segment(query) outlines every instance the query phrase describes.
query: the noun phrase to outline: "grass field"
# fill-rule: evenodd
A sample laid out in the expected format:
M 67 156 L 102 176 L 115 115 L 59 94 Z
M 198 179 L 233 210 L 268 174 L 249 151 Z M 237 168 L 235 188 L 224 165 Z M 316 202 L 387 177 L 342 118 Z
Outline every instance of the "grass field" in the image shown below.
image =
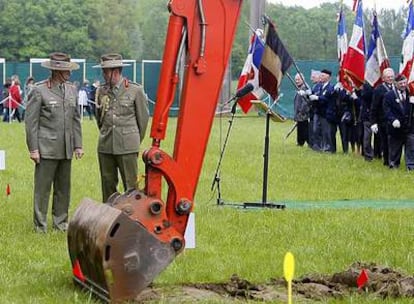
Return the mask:
M 283 256 L 289 250 L 295 255 L 296 263 L 295 278 L 311 273 L 329 274 L 343 270 L 356 261 L 374 262 L 392 267 L 408 274 L 414 274 L 414 208 L 399 208 L 399 201 L 414 200 L 414 176 L 403 169 L 391 171 L 383 167 L 379 160 L 368 164 L 358 155 L 322 154 L 295 145 L 295 133 L 284 143 L 284 136 L 293 123 L 271 124 L 268 200 L 274 202 L 284 202 L 289 206 L 299 203 L 345 200 L 370 201 L 367 207 L 335 209 L 329 208 L 287 208 L 283 210 L 247 210 L 216 205 L 216 193 L 210 190 L 220 152 L 220 145 L 224 140 L 229 118 L 215 120 L 196 196 L 196 226 L 197 248 L 185 251 L 155 280 L 155 285 L 172 285 L 186 283 L 227 281 L 233 273 L 254 282 L 263 282 L 283 276 Z M 73 287 L 65 234 L 53 232 L 43 235 L 33 233 L 32 212 L 33 165 L 29 158 L 25 144 L 24 125 L 16 123 L 8 124 L 0 123 L 0 150 L 6 150 L 6 170 L 0 172 L 0 303 L 96 303 L 90 296 Z M 226 203 L 259 202 L 262 194 L 264 118 L 250 117 L 236 117 L 222 164 L 221 175 L 222 197 Z M 90 197 L 99 201 L 101 196 L 96 153 L 97 130 L 94 122 L 84 120 L 83 127 L 85 156 L 81 161 L 73 161 L 71 215 L 83 197 Z M 168 130 L 170 135 L 162 146 L 170 152 L 176 120 L 172 119 Z M 372 298 L 334 300 L 328 303 L 376 303 Z M 372 208 L 376 201 L 389 200 L 395 202 L 395 208 Z M 414 299 L 386 300 L 377 303 L 413 303 Z M 5 190 L 8 183 L 12 194 L 6 198 Z M 148 147 L 150 140 L 146 139 L 142 148 Z

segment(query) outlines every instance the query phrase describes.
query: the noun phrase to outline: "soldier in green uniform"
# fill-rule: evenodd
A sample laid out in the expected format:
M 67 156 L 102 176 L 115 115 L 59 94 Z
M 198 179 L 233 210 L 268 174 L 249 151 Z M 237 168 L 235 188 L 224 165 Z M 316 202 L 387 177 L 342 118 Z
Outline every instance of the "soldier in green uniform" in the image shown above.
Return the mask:
M 72 70 L 80 68 L 76 63 L 70 61 L 70 57 L 66 53 L 50 53 L 50 60 L 44 62 L 40 65 L 52 71 L 50 78 L 34 85 L 29 94 L 25 117 L 26 135 L 26 140 L 31 159 L 35 162 L 34 185 L 34 227 L 37 232 L 47 232 L 47 216 L 49 199 L 52 185 L 53 183 L 53 197 L 52 208 L 53 228 L 60 231 L 67 231 L 68 211 L 70 200 L 71 172 L 71 162 L 73 153 L 78 160 L 83 156 L 80 116 L 78 108 L 77 91 L 76 87 L 68 82 Z
M 118 171 L 121 177 L 123 185 L 125 191 L 136 188 L 137 176 L 137 160 L 140 146 L 145 134 L 149 118 L 148 103 L 147 98 L 141 85 L 130 82 L 122 76 L 122 68 L 129 65 L 123 63 L 121 54 L 107 54 L 101 56 L 101 60 L 99 65 L 94 66 L 94 68 L 101 68 L 105 81 L 106 82 L 97 89 L 95 100 L 96 104 L 96 119 L 99 127 L 98 156 L 100 170 L 103 202 L 105 202 L 112 194 L 117 192 L 118 178 Z

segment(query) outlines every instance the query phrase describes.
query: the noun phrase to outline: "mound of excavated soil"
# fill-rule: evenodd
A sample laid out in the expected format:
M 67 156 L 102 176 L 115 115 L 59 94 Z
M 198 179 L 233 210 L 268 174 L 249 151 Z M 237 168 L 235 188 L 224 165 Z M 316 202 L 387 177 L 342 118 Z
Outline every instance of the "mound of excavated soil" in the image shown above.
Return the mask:
M 374 264 L 356 262 L 345 271 L 331 275 L 321 274 L 310 274 L 292 282 L 295 302 L 305 303 L 325 300 L 329 298 L 346 298 L 352 294 L 359 293 L 372 297 L 384 298 L 396 298 L 403 297 L 414 298 L 414 277 L 406 275 L 390 268 Z M 265 302 L 286 302 L 286 282 L 282 279 L 270 279 L 270 283 L 254 284 L 234 274 L 227 283 L 200 283 L 166 287 L 158 286 L 152 286 L 143 291 L 137 299 L 140 303 L 154 303 L 158 302 L 171 303 L 191 303 L 205 301 L 216 301 L 221 303 L 242 301 L 247 300 Z M 368 275 L 368 281 L 361 289 L 357 289 L 357 279 L 363 268 Z

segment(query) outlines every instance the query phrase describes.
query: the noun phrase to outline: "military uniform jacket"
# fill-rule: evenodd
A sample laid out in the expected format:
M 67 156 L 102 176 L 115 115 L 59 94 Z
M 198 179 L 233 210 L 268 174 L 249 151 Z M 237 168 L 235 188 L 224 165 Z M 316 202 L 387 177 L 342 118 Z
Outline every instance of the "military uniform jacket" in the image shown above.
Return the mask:
M 369 117 L 371 125 L 376 124 L 380 125 L 384 125 L 386 124 L 386 120 L 383 107 L 384 99 L 385 94 L 390 91 L 394 89 L 394 86 L 391 86 L 385 83 L 382 83 L 382 84 L 376 87 L 373 92 L 371 107 L 370 111 L 370 115 Z
M 319 90 L 316 94 L 320 98 L 316 101 L 314 101 L 314 106 L 316 113 L 325 118 L 332 123 L 336 123 L 336 94 L 333 86 L 329 82 L 319 86 Z
M 310 102 L 307 96 L 302 96 L 298 93 L 296 93 L 294 99 L 294 120 L 297 122 L 306 121 L 309 119 L 310 113 Z M 299 89 L 302 90 L 306 90 L 307 86 L 303 84 Z
M 77 90 L 75 86 L 68 82 L 64 83 L 64 91 L 57 84 L 53 84 L 48 80 L 35 84 L 30 91 L 28 98 L 28 102 L 25 114 L 26 140 L 29 151 L 39 150 L 41 158 L 50 159 L 71 159 L 75 148 L 82 148 L 82 140 L 80 114 L 78 109 Z
M 148 102 L 141 85 L 129 82 L 125 79 L 121 79 L 120 83 L 112 89 L 106 84 L 98 88 L 96 95 L 96 104 L 97 108 L 96 113 L 98 126 L 100 131 L 98 143 L 98 152 L 101 153 L 119 155 L 139 152 L 139 147 L 144 137 L 149 119 Z
M 384 113 L 387 123 L 387 129 L 389 134 L 393 136 L 402 136 L 408 133 L 414 133 L 410 124 L 411 120 L 409 115 L 412 115 L 412 105 L 409 101 L 409 92 L 406 90 L 404 99 L 402 95 L 396 88 L 385 94 L 383 103 Z M 392 123 L 395 119 L 399 120 L 401 125 L 400 128 L 393 128 Z

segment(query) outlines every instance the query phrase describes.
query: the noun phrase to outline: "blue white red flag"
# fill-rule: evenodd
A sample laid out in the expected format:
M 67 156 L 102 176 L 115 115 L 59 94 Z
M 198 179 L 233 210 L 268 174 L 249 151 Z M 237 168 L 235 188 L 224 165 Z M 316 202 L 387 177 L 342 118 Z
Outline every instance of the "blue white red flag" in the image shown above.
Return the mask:
M 406 28 L 404 33 L 402 51 L 402 60 L 400 66 L 400 73 L 407 77 L 410 90 L 411 93 L 413 93 L 413 86 L 414 78 L 412 66 L 413 66 L 414 48 L 414 16 L 413 5 L 412 0 L 409 4 L 409 10 Z
M 367 56 L 365 76 L 365 80 L 372 86 L 374 87 L 381 83 L 381 76 L 384 69 L 390 67 L 390 64 L 383 41 L 379 28 L 378 24 L 377 15 L 375 11 L 373 12 L 372 29 Z
M 253 84 L 254 90 L 246 95 L 238 99 L 238 103 L 244 113 L 248 112 L 252 105 L 251 100 L 256 100 L 261 98 L 257 91 L 260 89 L 259 82 L 259 68 L 261 64 L 263 53 L 265 48 L 264 43 L 259 36 L 259 32 L 252 35 L 248 53 L 247 57 L 238 82 L 237 89 L 243 88 L 247 83 Z
M 339 81 L 347 90 L 351 90 L 352 88 L 353 87 L 349 87 L 349 84 L 345 76 L 345 72 L 344 71 L 343 66 L 345 59 L 348 46 L 348 42 L 346 30 L 346 25 L 345 16 L 343 10 L 343 9 L 342 5 L 338 16 L 337 40 L 337 47 L 339 67 Z
M 364 81 L 365 67 L 365 43 L 364 32 L 363 11 L 362 0 L 359 0 L 357 4 L 356 11 L 356 16 L 351 37 L 343 66 L 344 71 L 346 75 L 353 83 L 354 87 L 359 88 L 363 85 Z

